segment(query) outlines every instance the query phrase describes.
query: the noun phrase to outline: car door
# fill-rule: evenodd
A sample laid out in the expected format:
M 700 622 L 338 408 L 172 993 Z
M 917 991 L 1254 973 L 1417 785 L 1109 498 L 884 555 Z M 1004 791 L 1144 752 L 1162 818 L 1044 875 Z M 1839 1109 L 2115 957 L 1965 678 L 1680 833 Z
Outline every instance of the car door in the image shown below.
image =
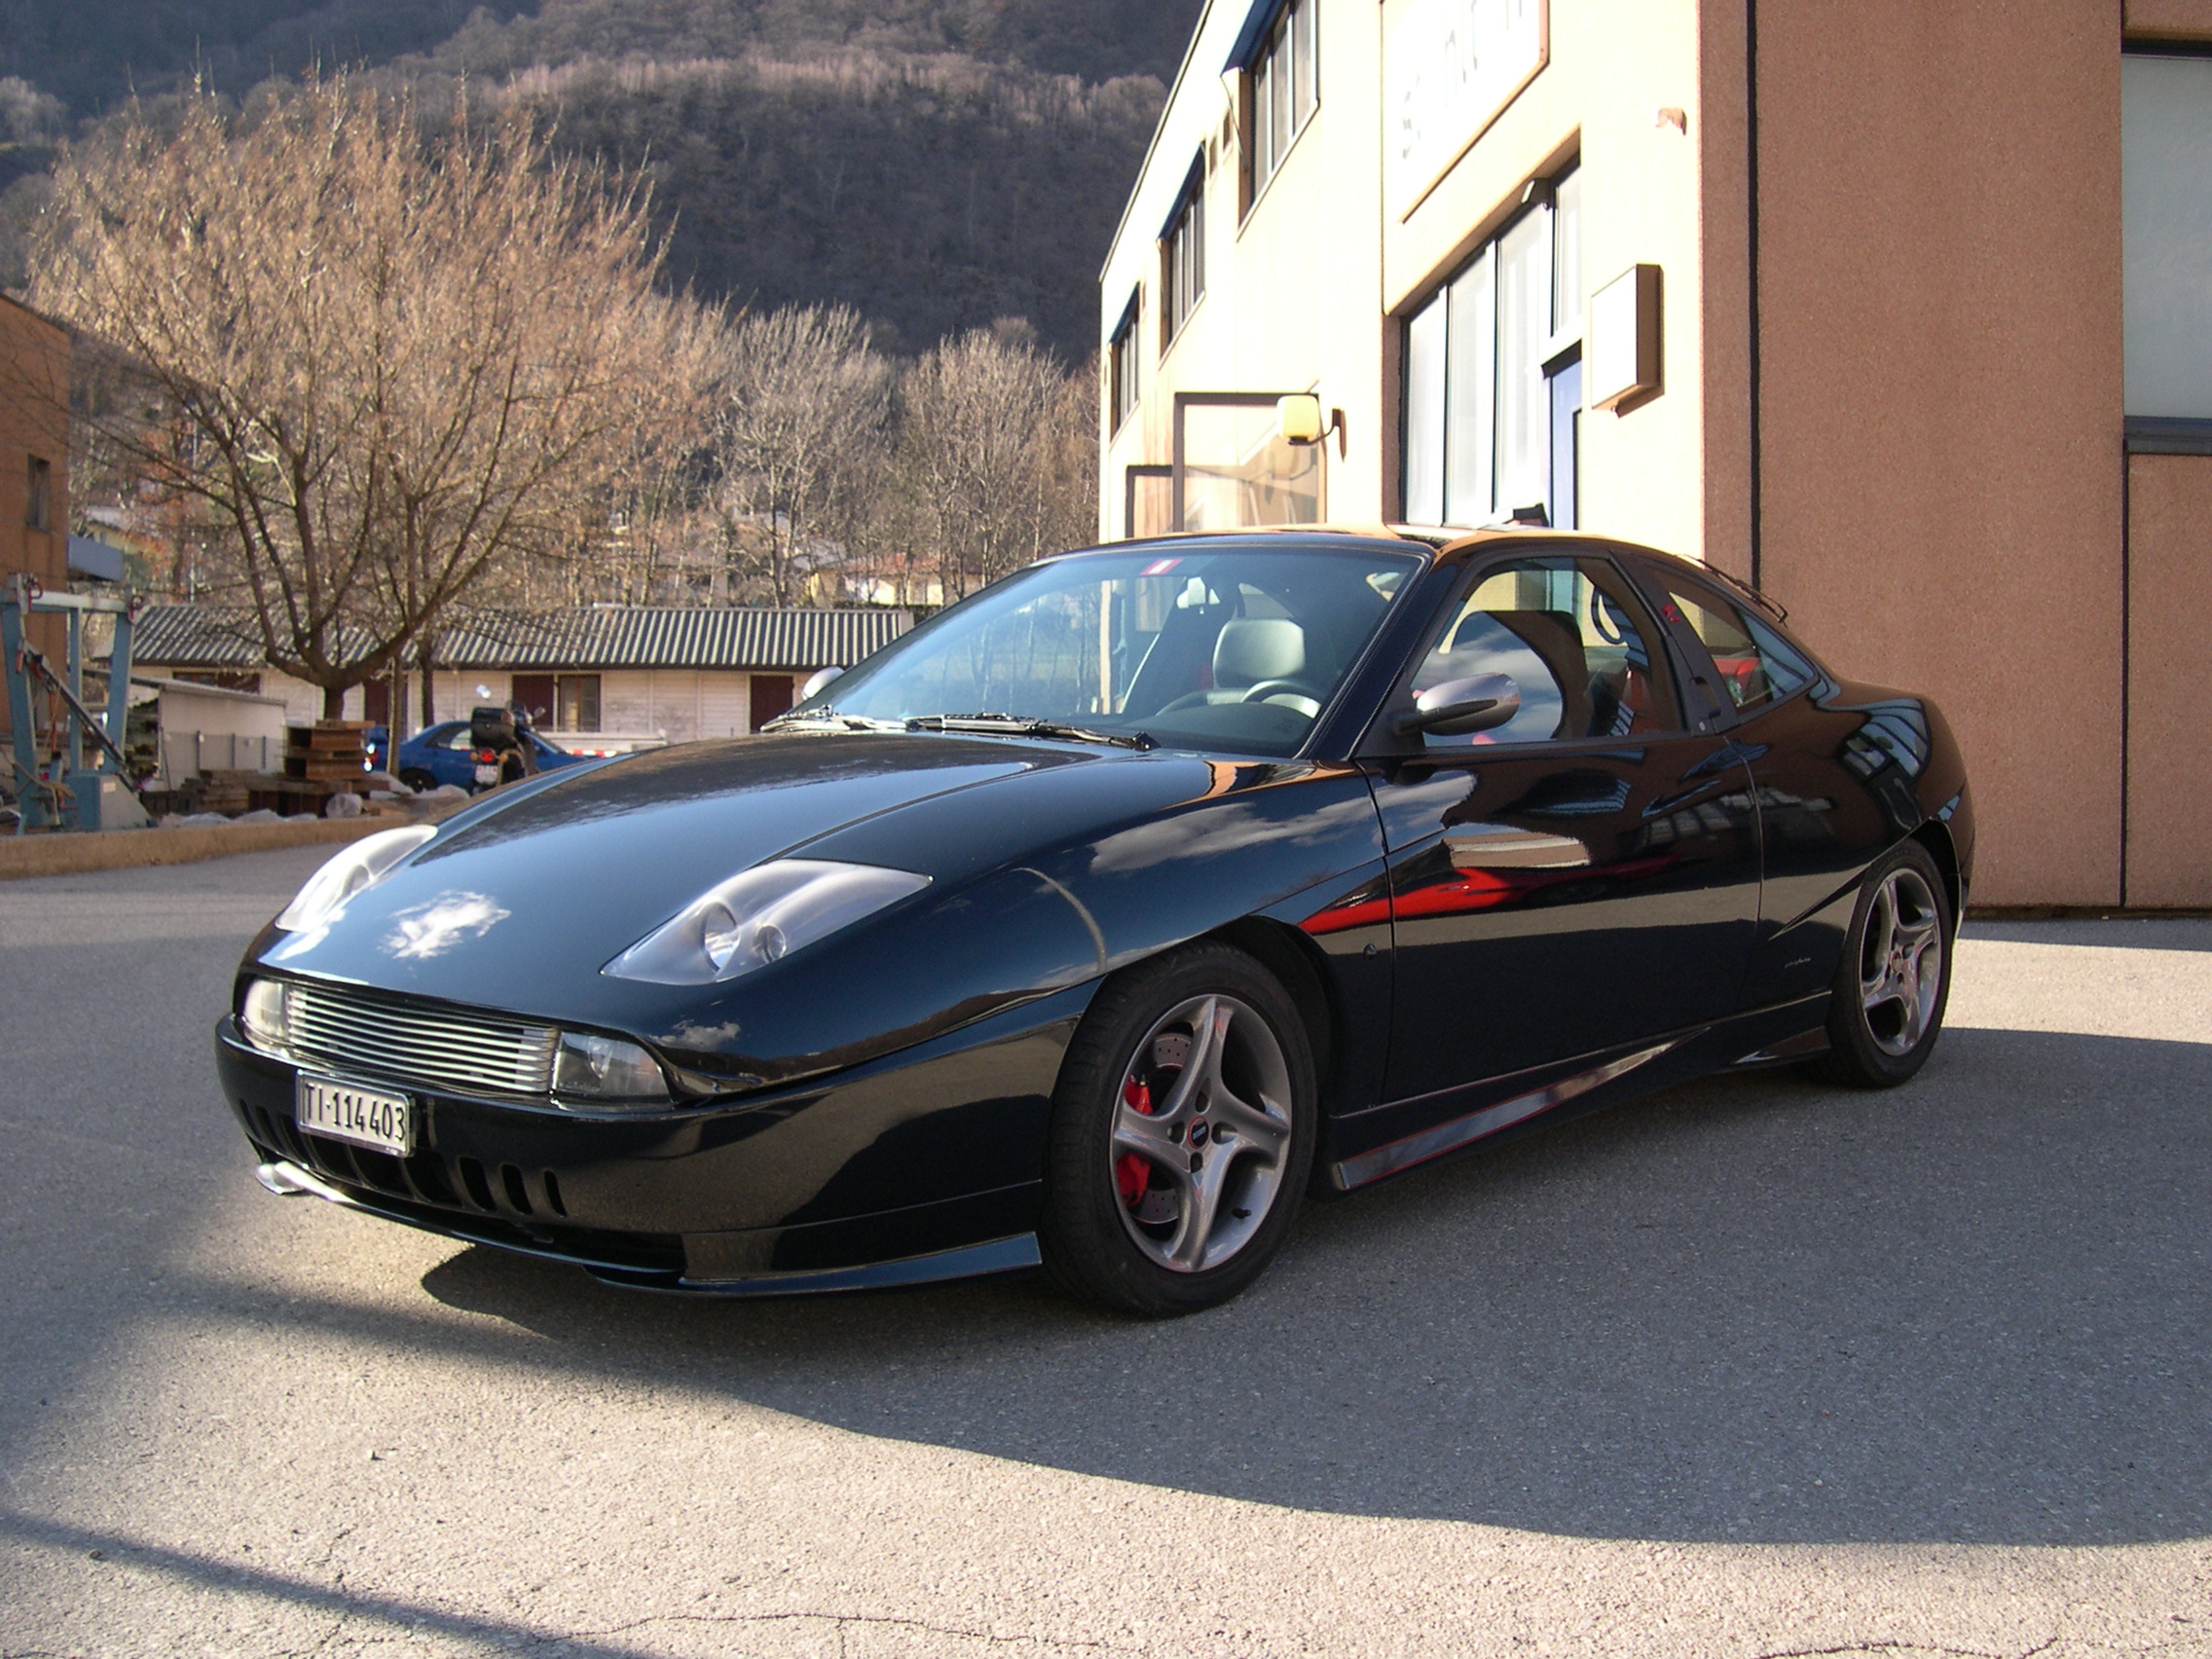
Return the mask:
M 1915 785 L 1930 756 L 1933 740 L 1925 711 L 1914 697 L 1839 701 L 1824 670 L 1756 609 L 1714 584 L 1664 566 L 1647 572 L 1694 677 L 1710 673 L 1716 704 L 1755 780 L 1764 837 L 1762 917 L 1747 1000 L 1753 1005 L 1787 1002 L 1828 988 L 1856 901 L 1858 880 L 1869 863 L 1921 821 Z
M 437 729 L 430 740 L 429 769 L 440 786 L 453 785 L 465 789 L 473 788 L 474 756 L 469 741 L 470 727 L 467 721 L 450 723 Z
M 1497 559 L 1470 570 L 1371 733 L 1369 769 L 1384 830 L 1395 936 L 1394 1013 L 1385 1099 L 1404 1100 L 1548 1065 L 1713 1020 L 1736 1010 L 1758 914 L 1760 870 L 1757 813 L 1744 763 L 1726 739 L 1683 721 L 1674 662 L 1645 605 L 1611 559 L 1594 554 Z M 1483 673 L 1512 679 L 1520 709 L 1506 724 L 1466 736 L 1394 735 L 1394 720 L 1425 689 Z

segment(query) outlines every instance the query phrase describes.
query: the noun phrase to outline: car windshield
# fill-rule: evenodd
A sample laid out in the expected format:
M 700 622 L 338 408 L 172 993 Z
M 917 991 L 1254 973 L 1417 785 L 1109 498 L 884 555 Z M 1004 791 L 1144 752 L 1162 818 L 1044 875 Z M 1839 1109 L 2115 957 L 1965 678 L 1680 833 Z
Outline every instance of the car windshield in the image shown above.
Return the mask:
M 1419 561 L 1397 551 L 1250 546 L 1163 554 L 1157 544 L 1145 551 L 1073 554 L 1020 571 L 942 613 L 793 710 L 786 720 L 841 719 L 878 724 L 984 716 L 1076 728 L 1099 738 L 1277 756 L 1297 752 Z

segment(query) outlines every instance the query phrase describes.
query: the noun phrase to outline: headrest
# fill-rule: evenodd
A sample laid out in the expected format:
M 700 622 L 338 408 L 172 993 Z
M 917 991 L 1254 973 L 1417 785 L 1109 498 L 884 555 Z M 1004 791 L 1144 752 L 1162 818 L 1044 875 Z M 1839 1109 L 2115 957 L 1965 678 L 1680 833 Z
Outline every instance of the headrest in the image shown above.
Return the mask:
M 1305 632 L 1297 622 L 1282 618 L 1251 618 L 1227 621 L 1220 632 L 1213 659 L 1214 681 L 1222 688 L 1243 688 L 1265 681 L 1296 678 L 1306 667 Z

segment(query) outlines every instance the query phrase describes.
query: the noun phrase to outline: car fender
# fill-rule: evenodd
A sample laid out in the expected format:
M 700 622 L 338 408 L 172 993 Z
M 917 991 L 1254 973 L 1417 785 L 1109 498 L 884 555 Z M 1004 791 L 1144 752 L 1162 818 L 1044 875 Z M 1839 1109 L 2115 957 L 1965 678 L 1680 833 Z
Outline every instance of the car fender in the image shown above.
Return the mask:
M 672 1059 L 706 1076 L 782 1083 L 867 1061 L 1030 1000 L 1097 978 L 1253 916 L 1289 930 L 1372 884 L 1382 868 L 1381 828 L 1365 777 L 1355 769 L 1300 762 L 1235 762 L 1165 756 L 1157 759 L 1028 773 L 977 792 L 977 798 L 947 797 L 834 830 L 800 850 L 803 856 L 926 869 L 934 885 L 911 902 L 733 985 L 732 994 L 649 1036 Z M 1349 961 L 1354 1001 L 1367 1006 L 1378 971 L 1387 972 L 1387 918 L 1377 931 L 1342 930 L 1314 956 L 1323 966 Z

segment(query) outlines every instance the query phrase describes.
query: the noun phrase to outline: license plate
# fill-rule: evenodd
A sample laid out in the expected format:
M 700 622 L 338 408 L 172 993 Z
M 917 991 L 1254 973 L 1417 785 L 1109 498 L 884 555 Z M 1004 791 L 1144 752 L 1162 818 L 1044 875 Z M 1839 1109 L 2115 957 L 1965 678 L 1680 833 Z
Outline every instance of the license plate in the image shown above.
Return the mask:
M 498 766 L 489 764 L 478 764 L 473 771 L 476 783 L 484 785 L 494 785 L 499 781 L 499 770 Z
M 301 1076 L 296 1079 L 295 1120 L 299 1130 L 346 1141 L 399 1157 L 409 1156 L 414 1148 L 415 1131 L 413 1107 L 406 1097 L 328 1080 Z

